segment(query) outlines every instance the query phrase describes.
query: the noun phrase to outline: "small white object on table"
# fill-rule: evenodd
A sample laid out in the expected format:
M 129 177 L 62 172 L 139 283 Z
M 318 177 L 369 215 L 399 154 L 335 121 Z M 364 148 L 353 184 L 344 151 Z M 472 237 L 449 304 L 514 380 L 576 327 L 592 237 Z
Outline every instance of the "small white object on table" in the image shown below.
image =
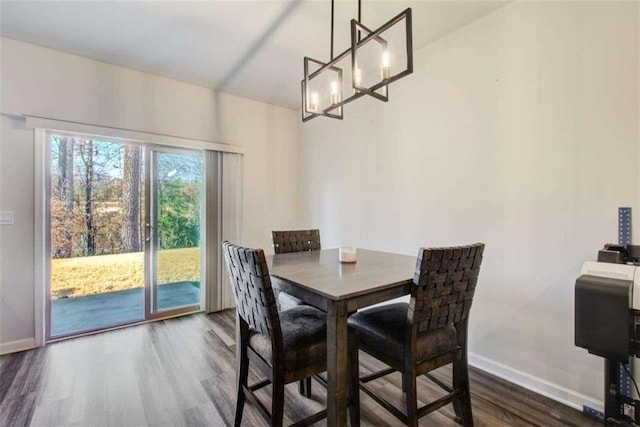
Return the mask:
M 340 248 L 339 249 L 339 261 L 343 263 L 355 263 L 357 260 L 357 255 L 356 248 L 354 247 L 342 247 Z

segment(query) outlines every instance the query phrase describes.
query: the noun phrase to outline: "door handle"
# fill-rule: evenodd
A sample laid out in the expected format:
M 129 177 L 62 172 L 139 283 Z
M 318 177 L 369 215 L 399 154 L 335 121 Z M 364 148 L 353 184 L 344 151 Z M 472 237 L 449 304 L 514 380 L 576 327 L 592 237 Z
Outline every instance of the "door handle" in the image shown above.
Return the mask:
M 147 223 L 148 224 L 145 224 L 146 231 L 145 232 L 145 240 L 146 242 L 150 242 L 152 238 L 153 231 L 153 227 L 151 224 Z

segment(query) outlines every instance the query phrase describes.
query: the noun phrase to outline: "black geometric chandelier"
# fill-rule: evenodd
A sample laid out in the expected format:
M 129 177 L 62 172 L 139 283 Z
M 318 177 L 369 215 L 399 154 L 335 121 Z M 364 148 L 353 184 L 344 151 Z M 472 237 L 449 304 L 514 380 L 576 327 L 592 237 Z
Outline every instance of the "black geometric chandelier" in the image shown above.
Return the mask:
M 331 25 L 330 58 L 328 63 L 304 56 L 304 78 L 301 83 L 302 122 L 321 116 L 338 119 L 342 119 L 344 105 L 366 95 L 388 102 L 388 84 L 413 73 L 411 8 L 408 8 L 375 30 L 370 30 L 361 21 L 361 0 L 358 0 L 358 20 L 351 19 L 351 46 L 343 52 L 334 57 L 334 0 L 331 0 Z

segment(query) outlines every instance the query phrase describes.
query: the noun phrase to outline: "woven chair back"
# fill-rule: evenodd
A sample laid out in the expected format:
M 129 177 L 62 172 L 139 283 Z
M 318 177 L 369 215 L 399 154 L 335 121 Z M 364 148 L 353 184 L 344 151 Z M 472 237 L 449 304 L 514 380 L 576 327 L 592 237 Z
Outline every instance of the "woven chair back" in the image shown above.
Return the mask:
M 295 252 L 312 251 L 321 249 L 320 234 L 318 229 L 314 229 L 312 230 L 301 230 L 279 231 L 272 231 L 274 250 L 276 254 Z
M 484 247 L 483 243 L 477 243 L 472 245 L 446 248 L 422 248 L 419 253 L 412 288 L 410 307 L 412 311 L 413 327 L 417 329 L 418 333 L 440 328 L 459 322 L 467 318 L 470 310 L 477 283 Z
M 252 249 L 234 245 L 226 241 L 222 245 L 227 266 L 230 280 L 235 296 L 238 315 L 254 330 L 273 338 L 274 333 L 281 333 L 279 316 L 263 249 Z

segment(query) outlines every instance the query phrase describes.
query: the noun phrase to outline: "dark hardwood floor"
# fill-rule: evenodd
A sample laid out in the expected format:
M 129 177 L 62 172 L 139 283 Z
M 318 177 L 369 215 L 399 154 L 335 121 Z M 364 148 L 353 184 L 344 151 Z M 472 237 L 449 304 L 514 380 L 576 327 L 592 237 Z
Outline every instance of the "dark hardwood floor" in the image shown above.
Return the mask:
M 0 426 L 21 426 L 25 425 L 130 426 L 153 425 L 182 426 L 193 425 L 222 426 L 231 424 L 235 404 L 234 312 L 229 310 L 211 315 L 200 314 L 147 324 L 51 344 L 43 348 L 0 357 Z M 474 419 L 477 426 L 596 426 L 600 424 L 570 408 L 475 369 L 471 369 L 471 386 Z M 296 383 L 287 386 L 285 401 L 285 425 L 324 408 L 326 391 L 314 381 L 312 399 L 299 396 Z M 396 426 L 400 423 L 362 392 L 362 426 Z M 421 419 L 421 425 L 455 426 L 453 408 L 449 406 Z M 398 402 L 402 401 L 400 376 L 396 374 L 373 383 Z M 246 404 L 243 425 L 260 426 L 265 424 L 251 404 Z M 426 400 L 438 396 L 440 392 L 427 380 L 419 380 L 419 395 Z M 361 353 L 361 374 L 381 367 L 377 362 Z M 435 373 L 441 379 L 450 378 L 450 369 L 441 369 Z M 250 373 L 250 381 L 257 379 L 256 373 Z M 263 396 L 268 401 L 268 386 Z M 317 425 L 327 425 L 324 420 Z

